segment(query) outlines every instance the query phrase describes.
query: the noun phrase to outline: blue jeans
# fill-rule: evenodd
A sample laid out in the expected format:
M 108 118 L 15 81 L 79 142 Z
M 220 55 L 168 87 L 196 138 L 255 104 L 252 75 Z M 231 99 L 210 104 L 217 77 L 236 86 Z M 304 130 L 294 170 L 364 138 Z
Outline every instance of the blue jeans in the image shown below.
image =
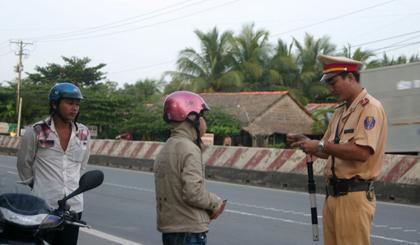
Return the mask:
M 162 240 L 164 245 L 206 245 L 207 243 L 207 237 L 205 232 L 201 233 L 163 233 L 162 236 Z

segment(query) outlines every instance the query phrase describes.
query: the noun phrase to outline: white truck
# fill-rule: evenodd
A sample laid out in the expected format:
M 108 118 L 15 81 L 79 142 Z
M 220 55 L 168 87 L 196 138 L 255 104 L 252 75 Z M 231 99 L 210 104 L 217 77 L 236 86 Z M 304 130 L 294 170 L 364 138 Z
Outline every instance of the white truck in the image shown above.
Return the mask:
M 415 62 L 401 65 L 397 65 L 360 71 L 360 82 L 362 87 L 366 88 L 369 93 L 383 104 L 388 118 L 388 128 L 385 153 L 420 155 L 420 62 Z

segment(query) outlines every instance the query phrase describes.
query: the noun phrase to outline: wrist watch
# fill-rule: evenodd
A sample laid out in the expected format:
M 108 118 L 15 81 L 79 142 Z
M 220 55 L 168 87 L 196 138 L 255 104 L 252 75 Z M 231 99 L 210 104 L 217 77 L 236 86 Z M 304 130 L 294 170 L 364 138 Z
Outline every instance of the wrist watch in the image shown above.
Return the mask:
M 319 143 L 317 149 L 318 147 L 318 152 L 323 152 L 325 141 L 323 140 L 322 139 Z

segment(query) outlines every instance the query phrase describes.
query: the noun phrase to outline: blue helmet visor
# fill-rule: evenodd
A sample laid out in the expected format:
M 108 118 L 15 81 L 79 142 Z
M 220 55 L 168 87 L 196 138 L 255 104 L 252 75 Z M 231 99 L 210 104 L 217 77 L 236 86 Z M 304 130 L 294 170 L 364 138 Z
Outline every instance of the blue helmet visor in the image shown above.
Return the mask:
M 72 93 L 64 92 L 60 92 L 59 95 L 62 98 L 77 99 L 83 100 L 84 99 L 82 95 L 78 93 Z

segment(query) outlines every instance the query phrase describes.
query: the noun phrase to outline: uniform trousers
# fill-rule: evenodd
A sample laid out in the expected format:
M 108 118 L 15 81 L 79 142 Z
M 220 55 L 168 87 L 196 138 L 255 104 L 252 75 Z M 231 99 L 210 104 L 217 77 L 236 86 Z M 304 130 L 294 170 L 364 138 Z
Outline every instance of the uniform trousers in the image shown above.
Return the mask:
M 358 192 L 350 192 L 346 195 L 335 197 L 329 196 L 325 199 L 323 209 L 323 222 L 324 244 L 327 245 L 370 245 L 370 237 L 371 227 L 376 207 L 376 197 L 371 202 L 367 199 L 365 191 L 360 191 Z

